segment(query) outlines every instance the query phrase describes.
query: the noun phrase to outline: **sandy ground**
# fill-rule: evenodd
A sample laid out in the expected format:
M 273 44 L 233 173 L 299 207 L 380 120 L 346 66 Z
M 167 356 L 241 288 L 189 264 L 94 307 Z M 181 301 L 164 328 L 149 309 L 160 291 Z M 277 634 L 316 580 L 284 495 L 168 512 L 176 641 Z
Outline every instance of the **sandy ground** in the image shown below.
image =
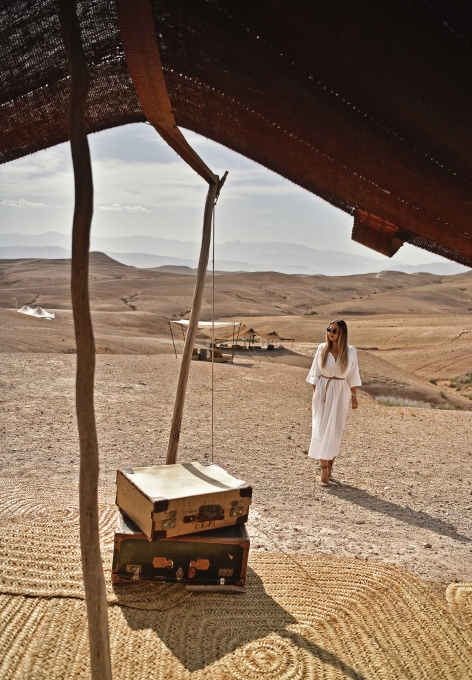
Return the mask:
M 342 449 L 335 468 L 335 483 L 323 490 L 316 481 L 316 464 L 302 452 L 308 447 L 311 425 L 311 387 L 305 383 L 306 368 L 274 362 L 238 358 L 234 365 L 215 365 L 215 462 L 254 485 L 254 499 L 249 525 L 253 550 L 283 550 L 289 553 L 331 553 L 394 563 L 428 580 L 440 590 L 450 581 L 472 581 L 472 412 L 386 407 L 362 391 L 359 411 L 349 413 Z M 0 383 L 0 475 L 4 477 L 33 477 L 68 482 L 78 480 L 78 446 L 74 412 L 75 356 L 64 354 L 3 353 Z M 96 406 L 101 462 L 101 484 L 113 502 L 116 467 L 163 464 L 179 363 L 172 355 L 97 355 Z M 192 363 L 179 457 L 181 461 L 211 457 L 210 364 Z

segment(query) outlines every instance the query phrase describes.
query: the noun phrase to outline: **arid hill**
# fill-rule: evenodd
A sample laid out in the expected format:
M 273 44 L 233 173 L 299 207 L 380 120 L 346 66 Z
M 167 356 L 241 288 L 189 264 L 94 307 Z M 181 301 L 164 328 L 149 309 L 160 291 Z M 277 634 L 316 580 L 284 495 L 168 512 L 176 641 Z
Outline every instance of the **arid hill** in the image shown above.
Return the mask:
M 472 272 L 451 276 L 389 272 L 341 277 L 303 276 L 267 272 L 263 273 L 219 273 L 215 278 L 215 309 L 217 318 L 241 320 L 262 332 L 277 331 L 282 337 L 294 338 L 294 344 L 286 343 L 286 350 L 264 355 L 254 355 L 254 359 L 308 368 L 317 343 L 324 341 L 326 322 L 344 316 L 350 328 L 350 342 L 358 348 L 366 391 L 374 395 L 390 395 L 469 409 L 472 405 L 467 389 L 449 384 L 449 379 L 472 370 Z M 91 253 L 90 295 L 98 354 L 160 354 L 174 352 L 168 324 L 169 319 L 189 318 L 195 277 L 187 271 L 143 270 L 121 264 L 101 253 Z M 45 352 L 75 353 L 75 345 L 70 296 L 70 260 L 2 260 L 0 264 L 0 352 Z M 57 320 L 50 322 L 14 313 L 15 305 L 39 305 L 57 312 Z M 211 278 L 209 274 L 202 310 L 202 319 L 211 319 Z M 181 348 L 184 336 L 177 330 L 175 337 L 178 352 Z
M 271 272 L 257 273 L 219 273 L 216 278 L 215 303 L 218 317 L 245 316 L 300 315 L 318 313 L 333 313 L 347 315 L 438 313 L 449 312 L 462 314 L 472 310 L 472 272 L 442 277 L 427 273 L 409 274 L 398 272 L 387 272 L 339 277 L 289 275 Z M 101 253 L 91 253 L 90 296 L 93 311 L 139 311 L 165 315 L 173 318 L 185 315 L 189 311 L 195 280 L 186 272 L 140 269 L 121 264 Z M 0 260 L 0 307 L 15 307 L 13 298 L 17 298 L 18 304 L 39 304 L 46 308 L 70 309 L 69 274 L 70 260 Z M 205 295 L 202 318 L 210 318 L 211 289 L 208 285 Z

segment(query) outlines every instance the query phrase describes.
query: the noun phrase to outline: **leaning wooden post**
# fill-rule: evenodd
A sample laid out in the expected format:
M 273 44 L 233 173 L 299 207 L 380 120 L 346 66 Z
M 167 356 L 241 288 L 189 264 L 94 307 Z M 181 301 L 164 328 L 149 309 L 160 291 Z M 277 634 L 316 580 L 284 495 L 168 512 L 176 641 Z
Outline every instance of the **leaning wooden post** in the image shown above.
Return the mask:
M 69 109 L 70 138 L 75 184 L 75 203 L 73 223 L 71 289 L 77 351 L 76 394 L 76 409 L 80 446 L 80 475 L 79 486 L 81 555 L 88 619 L 91 672 L 93 680 L 112 680 L 110 657 L 107 598 L 100 551 L 98 509 L 98 478 L 99 470 L 98 447 L 94 411 L 94 387 L 95 347 L 89 302 L 88 277 L 90 230 L 93 211 L 93 186 L 91 165 L 85 125 L 85 108 L 89 87 L 89 76 L 87 62 L 81 39 L 75 0 L 59 0 L 59 19 L 71 77 Z
M 211 238 L 213 210 L 219 185 L 215 183 L 210 183 L 205 204 L 202 239 L 190 320 L 182 356 L 174 407 L 167 453 L 166 464 L 174 464 L 176 461 L 182 421 L 184 404 L 192 354 L 198 327 L 209 256 Z

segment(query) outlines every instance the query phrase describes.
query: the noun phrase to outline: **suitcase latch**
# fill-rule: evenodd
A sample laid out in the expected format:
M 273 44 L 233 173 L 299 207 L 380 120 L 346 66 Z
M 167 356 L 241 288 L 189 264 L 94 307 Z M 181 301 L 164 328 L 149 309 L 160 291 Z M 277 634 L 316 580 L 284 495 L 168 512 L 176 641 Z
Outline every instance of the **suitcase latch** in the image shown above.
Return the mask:
M 166 529 L 174 528 L 176 525 L 176 517 L 177 511 L 173 511 L 169 512 L 169 519 L 163 520 L 161 524 L 161 529 L 165 530 Z
M 201 522 L 211 521 L 218 520 L 224 520 L 224 510 L 221 506 L 217 505 L 204 505 L 199 508 L 198 514 L 186 515 L 183 519 L 184 523 Z
M 175 519 L 166 519 L 168 520 L 163 520 L 161 524 L 161 529 L 166 530 L 164 529 L 169 529 L 175 527 L 176 524 Z
M 218 570 L 218 576 L 221 577 L 232 577 L 234 569 L 222 568 Z
M 188 576 L 189 579 L 194 578 L 197 570 L 205 571 L 209 569 L 210 563 L 209 559 L 200 559 L 198 560 L 191 560 L 189 565 Z
M 241 516 L 243 513 L 244 509 L 242 505 L 238 505 L 238 501 L 237 500 L 232 502 L 232 506 L 230 512 L 230 516 L 232 517 L 237 516 Z
M 126 572 L 128 573 L 132 573 L 132 580 L 140 580 L 140 574 L 142 569 L 142 565 L 131 564 L 127 564 L 126 567 Z
M 153 564 L 154 568 L 159 569 L 167 568 L 169 569 L 173 568 L 173 561 L 172 559 L 168 559 L 164 557 L 155 557 L 153 560 Z
M 181 582 L 183 579 L 183 570 L 180 566 L 178 570 L 177 570 L 175 578 L 176 578 L 176 581 Z

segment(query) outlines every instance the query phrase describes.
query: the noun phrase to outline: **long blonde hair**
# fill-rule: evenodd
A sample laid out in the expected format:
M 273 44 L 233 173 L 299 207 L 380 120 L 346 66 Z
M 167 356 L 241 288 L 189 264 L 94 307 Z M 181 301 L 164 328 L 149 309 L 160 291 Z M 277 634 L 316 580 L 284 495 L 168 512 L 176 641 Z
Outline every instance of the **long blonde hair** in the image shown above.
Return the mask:
M 337 319 L 330 322 L 327 326 L 331 326 L 332 323 L 336 323 L 339 329 L 338 346 L 339 352 L 337 362 L 340 368 L 341 374 L 346 372 L 348 367 L 348 331 L 346 322 L 341 319 Z M 320 364 L 321 368 L 325 367 L 330 352 L 333 344 L 329 337 L 328 332 L 326 332 L 326 342 L 320 354 Z

